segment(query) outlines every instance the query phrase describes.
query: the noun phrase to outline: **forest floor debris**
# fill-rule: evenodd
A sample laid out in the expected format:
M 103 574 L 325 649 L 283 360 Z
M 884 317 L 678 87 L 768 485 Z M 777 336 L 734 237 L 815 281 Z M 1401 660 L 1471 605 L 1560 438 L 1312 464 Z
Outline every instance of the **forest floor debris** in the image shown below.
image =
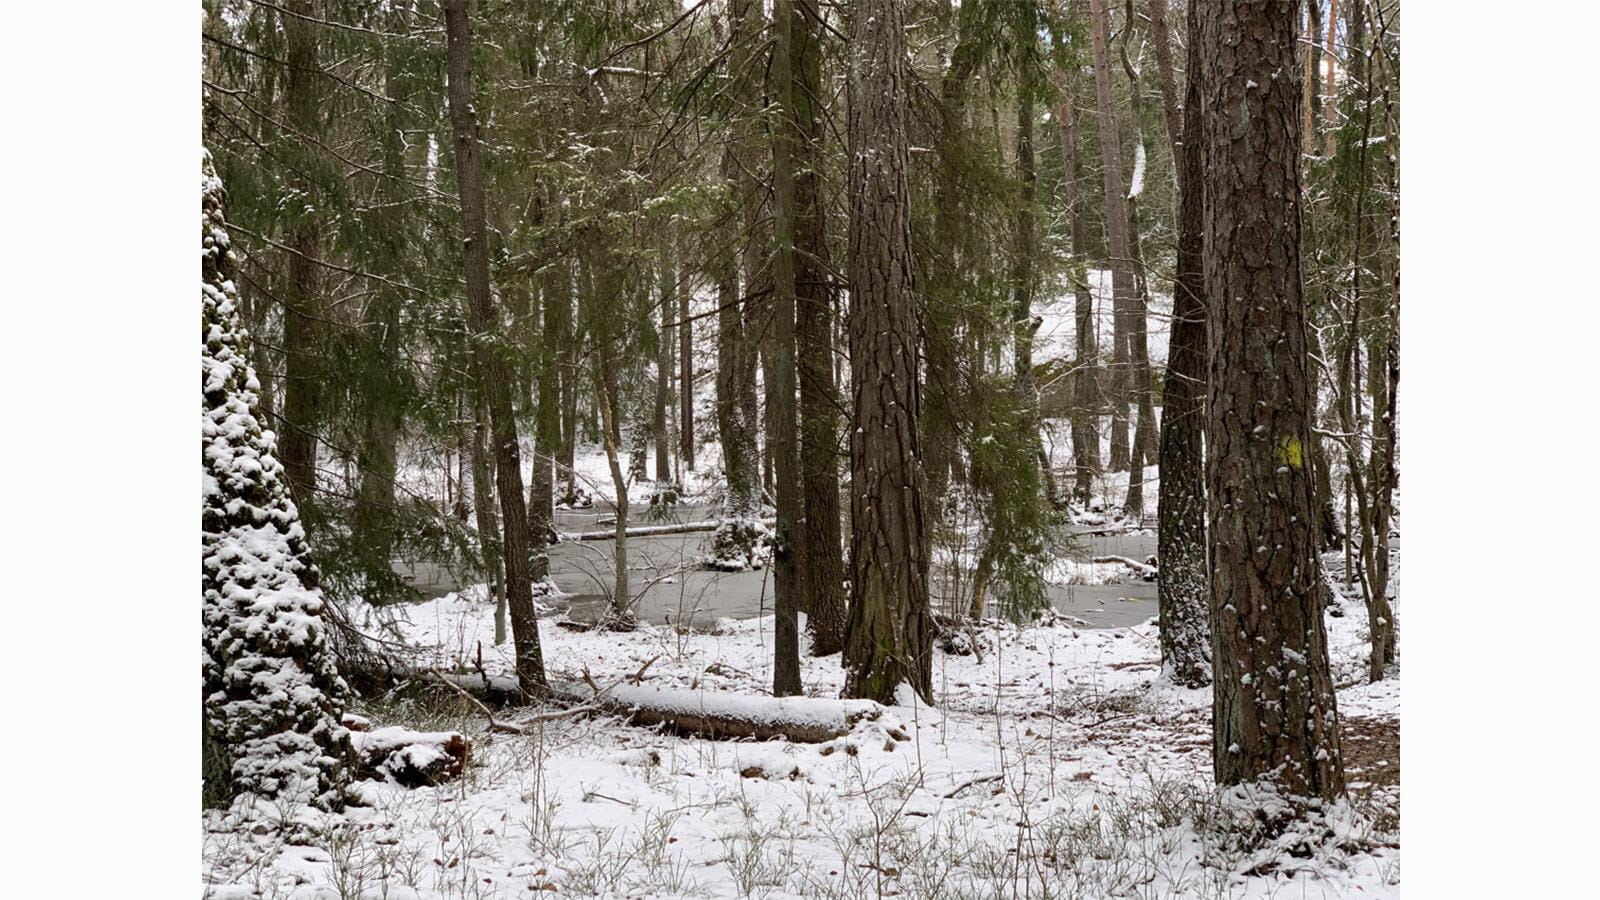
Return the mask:
M 1064 621 L 1030 627 L 988 624 L 983 657 L 935 653 L 936 707 L 895 707 L 822 744 L 710 740 L 635 726 L 616 715 L 565 716 L 539 721 L 518 736 L 491 732 L 479 708 L 448 691 L 369 704 L 358 712 L 380 724 L 467 734 L 474 746 L 462 777 L 452 783 L 414 788 L 368 780 L 357 787 L 367 804 L 337 816 L 290 810 L 300 829 L 252 829 L 250 817 L 213 811 L 202 818 L 207 897 L 374 897 L 683 896 L 1148 897 L 1399 896 L 1398 680 L 1365 684 L 1365 617 L 1360 602 L 1345 602 L 1343 616 L 1327 618 L 1351 791 L 1311 833 L 1259 833 L 1232 800 L 1210 788 L 1210 691 L 1176 688 L 1160 679 L 1156 625 L 1082 630 Z M 644 668 L 637 691 L 725 693 L 734 706 L 769 692 L 773 619 L 723 621 L 710 633 L 643 625 L 635 632 L 571 631 L 540 621 L 551 678 L 622 685 Z M 509 671 L 510 644 L 494 647 L 490 606 L 454 593 L 432 601 L 402 625 L 419 667 L 475 666 L 478 648 L 489 671 Z M 801 667 L 809 696 L 837 698 L 843 680 L 837 657 L 806 658 Z

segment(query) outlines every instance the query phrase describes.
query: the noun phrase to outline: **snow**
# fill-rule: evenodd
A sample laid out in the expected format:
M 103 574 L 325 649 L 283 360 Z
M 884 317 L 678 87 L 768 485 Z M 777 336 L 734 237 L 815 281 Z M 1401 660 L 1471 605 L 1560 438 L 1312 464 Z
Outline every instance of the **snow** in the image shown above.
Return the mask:
M 823 894 L 929 896 L 1017 896 L 1051 890 L 1079 896 L 1399 897 L 1397 835 L 1374 827 L 1373 815 L 1398 809 L 1398 792 L 1379 786 L 1275 837 L 1252 825 L 1254 812 L 1282 801 L 1260 793 L 1210 791 L 1210 691 L 1182 689 L 1160 680 L 1158 632 L 1153 621 L 1129 628 L 1089 630 L 1059 624 L 982 628 L 983 657 L 934 653 L 934 707 L 919 702 L 855 721 L 846 735 L 821 744 L 703 740 L 627 725 L 619 717 L 566 717 L 525 736 L 490 735 L 479 712 L 464 705 L 425 727 L 461 729 L 475 741 L 468 773 L 462 782 L 411 790 L 367 781 L 358 786 L 369 805 L 318 819 L 325 836 L 302 843 L 241 831 L 214 813 L 203 820 L 210 897 L 259 885 L 261 897 L 364 882 L 373 895 L 421 897 L 614 896 L 799 897 Z M 541 639 L 552 679 L 580 683 L 583 672 L 619 697 L 757 717 L 769 711 L 773 619 L 721 622 L 703 633 L 642 624 L 636 632 L 574 631 L 541 619 Z M 492 607 L 480 600 L 450 595 L 415 607 L 400 626 L 419 663 L 470 670 L 480 646 L 488 672 L 510 672 L 511 646 L 493 646 Z M 1399 682 L 1365 683 L 1365 608 L 1355 600 L 1325 620 L 1341 718 L 1397 719 Z M 835 721 L 865 707 L 837 699 L 844 677 L 838 658 L 801 657 L 805 697 L 777 701 L 787 714 Z M 365 713 L 386 723 L 394 712 L 374 708 Z M 639 686 L 627 681 L 652 659 Z

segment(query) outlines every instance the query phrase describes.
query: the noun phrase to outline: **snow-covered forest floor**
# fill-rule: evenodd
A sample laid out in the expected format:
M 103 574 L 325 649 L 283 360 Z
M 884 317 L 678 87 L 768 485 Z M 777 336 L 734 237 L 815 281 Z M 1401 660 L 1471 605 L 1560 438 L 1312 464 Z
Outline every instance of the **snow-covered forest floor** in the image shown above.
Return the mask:
M 450 692 L 387 699 L 358 710 L 380 725 L 462 730 L 474 740 L 471 762 L 460 782 L 415 789 L 367 781 L 359 788 L 367 804 L 333 818 L 307 810 L 258 810 L 261 816 L 299 821 L 299 828 L 262 828 L 247 816 L 207 813 L 203 821 L 206 893 L 214 897 L 517 897 L 552 891 L 573 896 L 1260 897 L 1399 896 L 1398 681 L 1365 684 L 1365 609 L 1348 599 L 1327 622 L 1351 790 L 1349 803 L 1330 811 L 1321 834 L 1266 834 L 1251 816 L 1260 803 L 1214 793 L 1210 773 L 1210 691 L 1175 688 L 1159 677 L 1156 626 L 1086 630 L 1059 623 L 1022 627 L 994 623 L 980 632 L 980 654 L 935 653 L 936 707 L 902 706 L 830 743 L 737 742 L 673 736 L 604 716 L 551 720 L 530 736 L 491 734 L 481 710 Z M 643 685 L 696 689 L 712 697 L 769 693 L 772 619 L 729 621 L 706 633 L 644 625 L 635 633 L 572 630 L 547 617 L 540 622 L 546 664 L 554 680 L 609 688 L 640 674 Z M 409 607 L 402 629 L 419 665 L 472 668 L 508 672 L 511 645 L 493 646 L 492 607 L 471 590 Z M 843 679 L 837 657 L 804 658 L 802 675 L 809 695 L 837 698 Z

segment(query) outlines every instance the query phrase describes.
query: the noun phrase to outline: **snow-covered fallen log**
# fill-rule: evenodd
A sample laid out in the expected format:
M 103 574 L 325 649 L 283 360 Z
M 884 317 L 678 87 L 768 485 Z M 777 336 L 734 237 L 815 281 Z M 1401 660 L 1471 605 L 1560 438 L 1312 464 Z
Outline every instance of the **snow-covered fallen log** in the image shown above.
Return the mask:
M 802 697 L 773 697 L 663 687 L 618 685 L 601 695 L 584 701 L 628 716 L 634 724 L 649 726 L 661 724 L 677 732 L 713 738 L 747 738 L 763 740 L 781 737 L 795 743 L 822 743 L 849 733 L 858 721 L 878 719 L 884 708 L 873 701 Z
M 416 787 L 437 784 L 460 777 L 470 750 L 470 741 L 459 732 L 421 732 L 399 727 L 386 727 L 368 731 L 353 731 L 350 738 L 359 758 L 357 770 L 359 776 L 380 779 L 389 779 L 407 787 Z
M 624 530 L 627 537 L 643 537 L 715 531 L 721 523 L 719 519 L 694 522 L 631 527 Z M 615 540 L 616 536 L 615 528 L 580 532 L 567 532 L 559 535 L 562 542 Z M 761 521 L 769 527 L 775 527 L 776 519 L 766 519 Z
M 1102 564 L 1118 564 L 1126 566 L 1139 576 L 1148 581 L 1155 580 L 1158 576 L 1158 570 L 1156 566 L 1140 562 L 1126 557 L 1113 555 L 1111 556 L 1098 556 L 1091 559 L 1091 563 Z

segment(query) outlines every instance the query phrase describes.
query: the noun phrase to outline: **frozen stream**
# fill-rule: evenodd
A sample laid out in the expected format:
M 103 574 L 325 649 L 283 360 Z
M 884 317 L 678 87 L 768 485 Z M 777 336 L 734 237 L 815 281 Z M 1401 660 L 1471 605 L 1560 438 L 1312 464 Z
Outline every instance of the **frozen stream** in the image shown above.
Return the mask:
M 696 565 L 711 537 L 709 531 L 680 534 L 630 537 L 628 544 L 630 587 L 641 619 L 658 624 L 685 622 L 696 628 L 710 628 L 721 618 L 748 618 L 772 611 L 771 570 L 731 573 L 700 570 Z M 591 620 L 606 610 L 614 577 L 612 541 L 564 541 L 551 549 L 552 574 L 560 589 L 570 595 L 562 601 L 573 620 Z M 1157 615 L 1156 584 L 1130 576 L 1126 584 L 1048 586 L 1048 593 L 1057 611 L 1081 619 L 1093 628 L 1134 625 Z M 1080 537 L 1079 557 L 1115 555 L 1142 561 L 1156 552 L 1154 532 Z M 430 564 L 400 564 L 399 569 L 427 599 L 457 590 L 462 585 L 451 573 Z M 564 533 L 599 530 L 610 526 L 599 523 L 611 515 L 609 507 L 557 512 L 557 529 Z M 667 522 L 699 522 L 713 516 L 715 511 L 699 504 L 678 506 Z M 664 524 L 637 516 L 630 526 Z

